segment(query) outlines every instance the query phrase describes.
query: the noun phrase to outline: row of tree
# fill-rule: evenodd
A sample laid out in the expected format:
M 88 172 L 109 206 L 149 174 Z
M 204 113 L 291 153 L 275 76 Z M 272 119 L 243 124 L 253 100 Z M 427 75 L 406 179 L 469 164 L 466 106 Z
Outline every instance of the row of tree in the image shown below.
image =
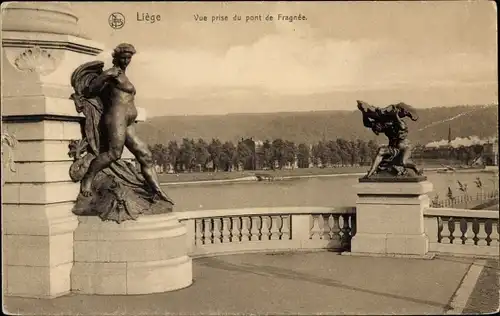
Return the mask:
M 212 139 L 209 143 L 202 139 L 197 140 L 185 138 L 181 142 L 171 141 L 166 145 L 160 143 L 150 147 L 153 156 L 153 160 L 156 165 L 163 166 L 164 170 L 172 169 L 177 172 L 182 171 L 205 171 L 209 170 L 218 171 L 229 171 L 239 168 L 250 170 L 283 168 L 287 166 L 292 167 L 307 168 L 311 166 L 326 166 L 339 165 L 344 166 L 364 164 L 369 164 L 377 153 L 378 145 L 373 141 L 366 142 L 362 140 L 350 141 L 342 139 L 327 141 L 321 141 L 311 146 L 305 143 L 297 144 L 291 141 L 281 139 L 269 140 L 256 144 L 252 139 L 242 139 L 235 144 L 229 141 L 223 143 L 217 139 Z

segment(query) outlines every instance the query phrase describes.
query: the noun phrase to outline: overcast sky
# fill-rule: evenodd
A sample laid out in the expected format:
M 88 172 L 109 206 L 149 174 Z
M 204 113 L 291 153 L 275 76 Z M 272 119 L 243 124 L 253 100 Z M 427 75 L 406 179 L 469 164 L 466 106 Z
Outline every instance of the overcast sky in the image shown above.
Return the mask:
M 192 114 L 201 112 L 200 100 L 213 98 L 222 100 L 216 108 L 204 109 L 204 113 L 314 110 L 319 109 L 353 109 L 356 96 L 369 95 L 371 99 L 365 101 L 379 105 L 402 101 L 421 107 L 444 105 L 496 103 L 497 91 L 496 7 L 492 1 L 398 2 L 375 2 L 218 3 L 213 2 L 201 3 L 73 3 L 74 10 L 80 18 L 81 29 L 91 38 L 106 45 L 106 49 L 99 58 L 110 62 L 110 49 L 122 42 L 132 43 L 138 51 L 132 62 L 128 74 L 138 90 L 138 98 L 162 98 L 182 101 L 183 107 L 174 114 Z M 281 14 L 288 15 L 305 15 L 307 21 L 244 22 L 247 15 Z M 108 17 L 113 12 L 121 12 L 125 17 L 125 27 L 116 31 L 108 25 Z M 323 97 L 322 105 L 278 101 L 293 99 L 293 95 L 303 100 L 310 96 L 316 99 Z M 161 21 L 154 23 L 138 22 L 136 16 L 144 13 L 160 15 Z M 220 14 L 228 16 L 229 22 L 212 23 L 211 16 Z M 249 98 L 265 100 L 267 96 L 276 103 L 253 105 Z M 194 14 L 206 15 L 209 22 L 196 22 Z M 232 22 L 234 13 L 242 16 L 242 22 Z M 234 106 L 239 102 L 245 106 Z

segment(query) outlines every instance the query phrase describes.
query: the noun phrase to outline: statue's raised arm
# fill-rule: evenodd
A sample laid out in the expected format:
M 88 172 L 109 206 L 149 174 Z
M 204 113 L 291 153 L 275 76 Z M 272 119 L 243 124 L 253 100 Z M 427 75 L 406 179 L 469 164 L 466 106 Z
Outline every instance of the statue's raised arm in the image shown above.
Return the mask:
M 423 174 L 410 159 L 412 147 L 407 137 L 408 133 L 408 127 L 404 119 L 407 117 L 414 121 L 418 121 L 418 115 L 416 110 L 411 106 L 401 102 L 381 108 L 373 106 L 363 101 L 357 100 L 357 109 L 362 112 L 363 123 L 365 127 L 370 128 L 375 134 L 384 133 L 388 139 L 388 144 L 380 147 L 370 169 L 364 178 L 371 178 L 375 176 L 382 177 L 417 177 Z

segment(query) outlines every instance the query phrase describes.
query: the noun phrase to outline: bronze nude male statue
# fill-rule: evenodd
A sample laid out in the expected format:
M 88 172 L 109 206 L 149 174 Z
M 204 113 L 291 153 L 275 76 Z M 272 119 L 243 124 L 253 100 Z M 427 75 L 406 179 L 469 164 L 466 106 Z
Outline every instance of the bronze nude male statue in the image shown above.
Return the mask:
M 388 145 L 380 147 L 370 169 L 366 175 L 365 180 L 375 176 L 396 177 L 421 177 L 423 173 L 410 159 L 412 151 L 412 146 L 407 138 L 408 132 L 408 127 L 403 118 L 408 117 L 414 121 L 418 121 L 418 116 L 414 108 L 404 103 L 400 103 L 381 108 L 372 106 L 365 102 L 358 100 L 357 105 L 358 109 L 362 112 L 364 126 L 371 129 L 377 135 L 384 133 L 387 137 L 389 141 Z
M 113 67 L 103 71 L 104 63 L 100 61 L 94 61 L 83 64 L 74 71 L 71 77 L 71 84 L 75 92 L 71 97 L 75 103 L 77 111 L 84 114 L 85 120 L 82 129 L 83 140 L 71 142 L 69 155 L 75 159 L 70 169 L 70 175 L 74 182 L 80 181 L 80 192 L 73 212 L 78 215 L 97 214 L 104 220 L 114 220 L 118 222 L 136 218 L 139 214 L 171 211 L 174 204 L 170 197 L 161 189 L 152 161 L 152 156 L 147 145 L 135 133 L 135 121 L 138 113 L 134 101 L 136 91 L 134 86 L 126 75 L 126 69 L 136 51 L 133 45 L 124 43 L 117 46 L 113 52 Z M 133 154 L 140 165 L 140 174 L 132 164 L 121 159 L 125 147 Z

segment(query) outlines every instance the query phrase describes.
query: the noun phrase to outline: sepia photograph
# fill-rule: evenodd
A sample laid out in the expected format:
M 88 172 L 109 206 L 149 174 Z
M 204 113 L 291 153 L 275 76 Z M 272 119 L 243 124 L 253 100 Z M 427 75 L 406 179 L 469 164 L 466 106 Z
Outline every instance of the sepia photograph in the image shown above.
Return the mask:
M 458 1 L 295 1 L 7 2 L 1 4 L 2 230 L 2 311 L 8 315 L 435 315 L 491 314 L 500 311 L 497 5 L 492 0 Z

